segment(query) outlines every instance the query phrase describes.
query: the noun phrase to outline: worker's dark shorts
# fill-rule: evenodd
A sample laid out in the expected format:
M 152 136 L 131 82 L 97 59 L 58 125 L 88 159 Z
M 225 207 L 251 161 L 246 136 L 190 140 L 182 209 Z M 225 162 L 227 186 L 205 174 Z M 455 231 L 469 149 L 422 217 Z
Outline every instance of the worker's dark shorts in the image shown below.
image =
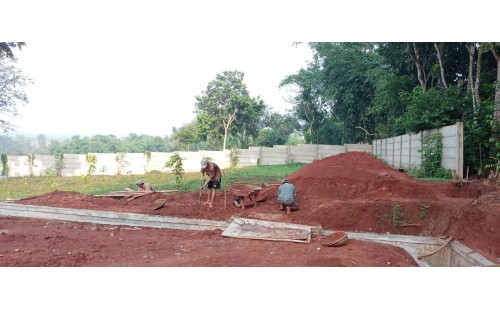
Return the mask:
M 292 203 L 285 203 L 281 201 L 278 201 L 283 207 L 290 206 L 298 209 L 299 208 L 299 204 L 295 201 Z
M 207 188 L 210 189 L 220 189 L 221 185 L 221 182 L 219 180 L 215 180 L 213 181 L 209 181 L 207 185 Z

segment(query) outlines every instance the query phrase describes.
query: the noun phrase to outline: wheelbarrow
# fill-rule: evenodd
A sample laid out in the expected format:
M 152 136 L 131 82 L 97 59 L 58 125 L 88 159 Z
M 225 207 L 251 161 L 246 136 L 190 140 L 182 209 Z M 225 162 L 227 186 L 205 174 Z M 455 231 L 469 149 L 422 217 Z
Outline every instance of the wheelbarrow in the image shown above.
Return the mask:
M 280 184 L 272 184 L 265 188 L 264 185 L 261 187 L 253 185 L 243 184 L 236 184 L 229 187 L 229 191 L 233 194 L 233 196 L 235 207 L 240 207 L 244 210 L 246 206 L 256 206 L 258 202 L 262 202 L 266 200 L 267 195 L 263 193 L 273 188 L 277 188 Z
M 253 185 L 243 184 L 230 185 L 229 190 L 233 195 L 234 203 L 236 207 L 240 207 L 245 210 L 245 206 L 248 206 L 252 205 L 256 206 L 258 201 L 265 200 L 265 195 L 259 195 L 262 189 L 262 187 L 257 186 Z

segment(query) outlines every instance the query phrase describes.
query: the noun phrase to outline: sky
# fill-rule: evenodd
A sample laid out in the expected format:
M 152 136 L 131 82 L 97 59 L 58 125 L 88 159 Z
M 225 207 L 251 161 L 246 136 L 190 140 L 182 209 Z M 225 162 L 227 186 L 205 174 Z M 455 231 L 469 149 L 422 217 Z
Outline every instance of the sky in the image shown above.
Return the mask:
M 2 4 L 2 16 L 0 28 L 9 30 L 1 35 L 2 41 L 20 41 L 28 43 L 21 51 L 16 51 L 18 65 L 33 82 L 26 90 L 29 100 L 27 105 L 18 107 L 20 116 L 10 121 L 17 126 L 15 133 L 73 135 L 112 134 L 123 137 L 131 133 L 165 136 L 171 134 L 172 128 L 183 126 L 194 119 L 195 99 L 218 74 L 226 70 L 237 70 L 245 73 L 244 81 L 252 97 L 260 96 L 266 104 L 278 112 L 284 113 L 292 107 L 288 100 L 292 93 L 278 87 L 281 80 L 305 67 L 312 58 L 312 51 L 304 44 L 294 47 L 292 42 L 335 41 L 441 41 L 441 30 L 446 34 L 446 41 L 466 41 L 471 33 L 476 34 L 473 27 L 445 28 L 420 23 L 418 17 L 413 21 L 406 8 L 389 0 L 331 4 L 327 0 L 291 1 L 243 1 L 215 0 L 211 1 L 191 0 L 172 2 L 149 0 L 66 1 L 60 0 L 18 0 Z M 441 6 L 430 0 L 422 0 L 422 7 L 412 7 L 412 17 L 427 13 L 426 7 L 431 6 L 437 10 L 450 10 L 449 6 Z M 448 25 L 455 21 L 455 15 L 445 14 L 439 19 Z M 470 12 L 466 5 L 452 8 L 459 13 Z M 474 40 L 488 41 L 476 35 Z
M 307 62 L 312 59 L 312 52 L 306 43 L 295 47 L 291 42 L 221 42 L 205 43 L 187 42 L 121 43 L 96 44 L 82 43 L 55 45 L 51 42 L 39 42 L 35 41 L 16 51 L 18 67 L 34 82 L 26 88 L 30 103 L 19 107 L 20 116 L 15 121 L 19 132 L 42 134 L 64 134 L 77 135 L 112 134 L 124 137 L 130 133 L 164 136 L 171 134 L 173 126 L 178 128 L 194 119 L 195 96 L 202 94 L 210 81 L 215 79 L 217 74 L 230 70 L 245 72 L 244 81 L 252 97 L 260 96 L 266 104 L 282 114 L 292 107 L 286 99 L 293 93 L 278 87 L 281 80 L 307 66 Z

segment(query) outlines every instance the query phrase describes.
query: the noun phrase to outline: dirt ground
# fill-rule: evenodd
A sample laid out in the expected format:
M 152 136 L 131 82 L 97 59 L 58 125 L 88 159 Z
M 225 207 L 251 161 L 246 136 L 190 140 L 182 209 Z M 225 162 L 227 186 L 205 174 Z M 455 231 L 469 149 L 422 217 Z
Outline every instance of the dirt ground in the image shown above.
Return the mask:
M 266 191 L 266 200 L 243 210 L 234 206 L 232 194 L 219 191 L 212 209 L 199 202 L 199 194 L 154 193 L 129 201 L 120 198 L 88 196 L 72 192 L 54 192 L 17 201 L 21 204 L 99 210 L 227 221 L 232 217 L 272 216 L 274 220 L 311 225 L 321 225 L 324 230 L 334 230 L 432 236 L 450 236 L 480 253 L 495 263 L 500 263 L 500 187 L 482 180 L 457 183 L 453 182 L 426 182 L 413 179 L 406 174 L 396 170 L 369 154 L 360 152 L 349 152 L 323 159 L 307 165 L 288 177 L 289 181 L 296 185 L 300 210 L 289 214 L 278 210 L 276 188 Z M 220 231 L 190 231 L 93 224 L 3 217 L 0 221 L 0 266 L 241 266 L 418 266 L 404 250 L 392 246 L 351 239 L 343 247 L 323 247 L 318 239 L 314 239 L 308 244 L 222 237 Z M 166 198 L 164 208 L 153 210 L 154 200 Z

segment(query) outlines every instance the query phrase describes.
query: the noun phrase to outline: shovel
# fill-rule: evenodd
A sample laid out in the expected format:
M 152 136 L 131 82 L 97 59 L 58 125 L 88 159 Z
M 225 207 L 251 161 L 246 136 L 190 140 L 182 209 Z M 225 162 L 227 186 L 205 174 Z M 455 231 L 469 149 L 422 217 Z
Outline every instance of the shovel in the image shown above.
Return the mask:
M 201 204 L 202 191 L 203 189 L 202 187 L 199 191 L 199 204 Z

